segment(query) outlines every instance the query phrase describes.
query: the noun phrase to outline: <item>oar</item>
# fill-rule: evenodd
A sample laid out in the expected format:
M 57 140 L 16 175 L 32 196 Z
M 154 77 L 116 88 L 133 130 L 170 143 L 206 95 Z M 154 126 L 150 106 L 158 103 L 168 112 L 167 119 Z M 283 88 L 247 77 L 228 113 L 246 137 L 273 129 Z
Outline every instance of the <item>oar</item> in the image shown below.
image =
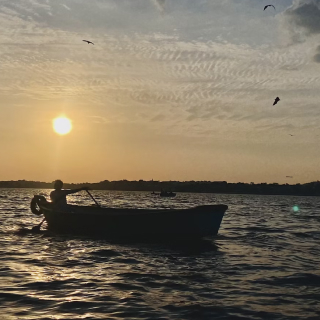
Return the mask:
M 39 225 L 35 226 L 32 228 L 32 232 L 39 232 L 40 230 L 41 225 L 42 225 L 46 218 L 43 218 L 43 219 L 40 223 Z
M 95 199 L 88 190 L 86 190 L 89 195 L 98 207 L 101 207 Z

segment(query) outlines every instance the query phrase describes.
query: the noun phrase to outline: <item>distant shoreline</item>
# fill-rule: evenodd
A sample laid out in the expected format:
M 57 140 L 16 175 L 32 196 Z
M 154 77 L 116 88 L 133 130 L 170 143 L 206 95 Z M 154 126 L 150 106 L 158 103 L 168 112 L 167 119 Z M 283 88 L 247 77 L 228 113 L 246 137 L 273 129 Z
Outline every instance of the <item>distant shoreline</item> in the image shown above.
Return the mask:
M 83 186 L 87 186 L 94 190 L 135 191 L 158 192 L 162 189 L 163 190 L 178 192 L 203 193 L 243 194 L 280 195 L 318 196 L 320 196 L 320 181 L 317 181 L 304 184 L 293 184 L 295 185 L 271 183 L 273 184 L 261 183 L 257 184 L 251 183 L 228 183 L 225 181 L 164 181 L 146 181 L 142 180 L 136 181 L 121 180 L 117 181 L 110 181 L 106 180 L 96 183 L 65 183 L 63 187 L 67 189 L 77 188 Z M 0 181 L 0 188 L 23 188 L 46 189 L 53 189 L 53 183 L 34 181 L 18 180 L 16 181 Z

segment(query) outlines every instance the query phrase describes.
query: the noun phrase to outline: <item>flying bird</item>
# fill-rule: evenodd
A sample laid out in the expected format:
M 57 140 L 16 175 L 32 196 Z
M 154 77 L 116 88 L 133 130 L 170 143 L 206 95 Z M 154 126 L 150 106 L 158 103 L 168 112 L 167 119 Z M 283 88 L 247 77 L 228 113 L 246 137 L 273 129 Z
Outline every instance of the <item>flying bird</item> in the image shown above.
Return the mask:
M 293 178 L 293 176 L 286 176 L 286 178 Z
M 267 8 L 272 6 L 275 10 L 276 10 L 274 6 L 275 5 L 266 5 L 264 8 L 265 11 Z
M 273 105 L 276 105 L 280 100 L 280 98 L 278 97 L 276 97 L 274 102 Z
M 94 44 L 94 43 L 90 41 L 86 40 L 81 40 L 88 43 L 89 44 L 95 45 Z
M 293 134 L 289 134 L 291 136 L 295 136 Z

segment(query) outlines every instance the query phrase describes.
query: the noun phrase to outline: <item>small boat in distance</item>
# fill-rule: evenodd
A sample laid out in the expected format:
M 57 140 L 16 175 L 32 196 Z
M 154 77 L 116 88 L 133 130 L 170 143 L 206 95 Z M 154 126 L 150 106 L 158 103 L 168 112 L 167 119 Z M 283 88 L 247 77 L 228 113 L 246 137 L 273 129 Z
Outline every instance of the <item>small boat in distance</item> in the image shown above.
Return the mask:
M 39 210 L 32 210 L 36 215 L 43 214 L 47 222 L 47 226 L 48 230 L 58 233 L 89 235 L 99 235 L 107 238 L 111 237 L 118 238 L 158 238 L 162 239 L 173 238 L 200 238 L 217 235 L 218 231 L 225 212 L 229 207 L 226 205 L 206 205 L 183 209 L 138 209 L 116 208 L 106 208 L 95 206 L 85 206 L 69 205 L 62 209 L 56 208 L 52 203 L 47 201 L 43 196 L 35 196 L 32 201 L 33 205 L 36 204 Z
M 176 195 L 176 193 L 169 191 L 170 192 L 162 190 L 161 189 L 160 196 L 161 197 L 175 197 Z

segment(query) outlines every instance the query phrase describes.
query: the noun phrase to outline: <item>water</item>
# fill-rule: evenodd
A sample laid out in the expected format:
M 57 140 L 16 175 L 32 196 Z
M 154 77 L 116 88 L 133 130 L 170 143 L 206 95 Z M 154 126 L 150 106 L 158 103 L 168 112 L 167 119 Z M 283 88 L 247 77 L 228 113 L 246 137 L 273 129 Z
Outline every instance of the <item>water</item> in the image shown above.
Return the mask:
M 193 194 L 179 194 L 173 199 L 153 198 L 149 193 L 96 191 L 92 192 L 101 204 L 116 207 L 129 207 L 178 208 L 204 204 L 222 203 L 229 206 L 222 223 L 219 234 L 216 238 L 192 243 L 127 243 L 70 236 L 49 235 L 46 231 L 39 234 L 18 234 L 20 228 L 30 228 L 40 222 L 41 218 L 31 214 L 28 206 L 33 195 L 43 193 L 48 195 L 49 190 L 13 189 L 0 189 L 0 319 L 190 319 L 320 319 L 320 198 L 314 197 L 231 195 Z M 84 193 L 69 197 L 69 202 L 83 205 L 92 203 L 91 199 Z

